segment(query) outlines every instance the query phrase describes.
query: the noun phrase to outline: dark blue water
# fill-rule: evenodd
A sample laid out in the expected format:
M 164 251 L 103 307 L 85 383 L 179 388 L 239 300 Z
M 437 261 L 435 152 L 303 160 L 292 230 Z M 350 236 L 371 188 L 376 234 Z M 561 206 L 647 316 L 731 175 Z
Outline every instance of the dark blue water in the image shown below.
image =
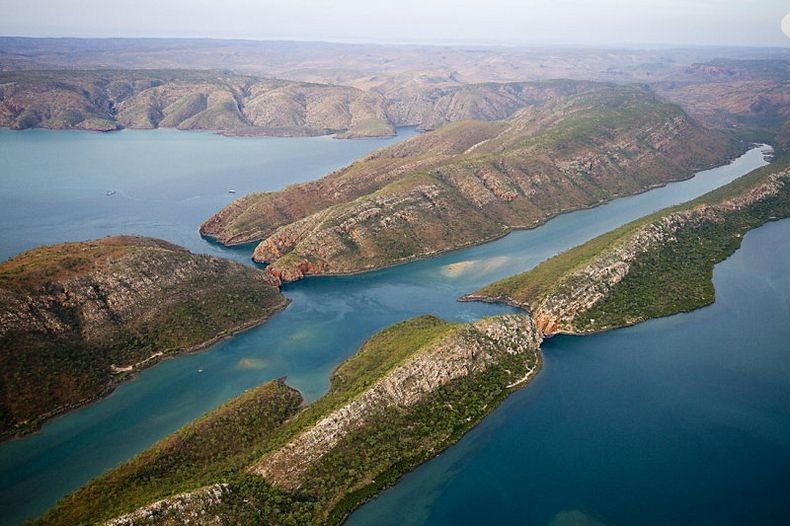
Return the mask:
M 597 524 L 645 524 L 750 525 L 787 524 L 790 516 L 790 219 L 765 226 L 746 235 L 741 250 L 715 268 L 716 304 L 695 312 L 655 320 L 630 328 L 588 337 L 557 336 L 545 343 L 545 369 L 531 385 L 512 396 L 453 448 L 421 467 L 349 518 L 348 525 Z
M 13 524 L 42 512 L 59 498 L 243 390 L 286 374 L 289 382 L 313 400 L 327 390 L 329 372 L 377 330 L 414 315 L 431 313 L 453 320 L 466 321 L 510 309 L 500 306 L 455 302 L 455 298 L 493 280 L 529 268 L 548 257 L 646 213 L 691 198 L 723 184 L 765 163 L 757 148 L 727 166 L 699 174 L 696 178 L 593 209 L 562 216 L 535 230 L 518 232 L 492 243 L 433 259 L 358 276 L 308 279 L 285 288 L 293 304 L 264 325 L 216 345 L 204 352 L 165 361 L 118 388 L 109 398 L 49 422 L 40 433 L 0 446 L 0 524 Z M 0 217 L 15 228 L 0 230 L 0 248 L 9 255 L 37 243 L 93 238 L 117 232 L 152 234 L 198 250 L 247 259 L 252 248 L 228 251 L 199 239 L 195 227 L 230 199 L 227 188 L 239 191 L 278 189 L 289 181 L 309 179 L 329 170 L 387 141 L 336 142 L 330 139 L 231 139 L 212 135 L 163 131 L 98 134 L 45 132 L 17 133 L 0 130 L 0 189 L 10 189 L 29 203 L 16 208 L 19 219 L 4 206 L 17 200 L 0 194 Z M 91 171 L 90 184 L 75 190 L 61 181 L 80 182 L 83 171 Z M 44 166 L 61 167 L 57 176 L 42 173 Z M 38 211 L 47 219 L 28 224 L 23 218 L 35 218 Z M 114 166 L 136 166 L 145 159 L 144 168 L 115 170 Z M 196 188 L 191 187 L 190 166 L 196 171 Z M 118 187 L 117 195 L 107 197 L 104 190 Z M 35 182 L 22 190 L 22 181 Z

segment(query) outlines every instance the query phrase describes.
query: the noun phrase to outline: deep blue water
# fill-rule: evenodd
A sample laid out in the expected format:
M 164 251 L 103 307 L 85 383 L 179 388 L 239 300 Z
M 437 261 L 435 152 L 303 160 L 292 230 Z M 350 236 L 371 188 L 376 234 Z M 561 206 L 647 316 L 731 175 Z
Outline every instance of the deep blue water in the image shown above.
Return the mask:
M 414 315 L 431 313 L 453 320 L 470 320 L 511 309 L 501 306 L 455 302 L 455 298 L 493 280 L 530 268 L 552 255 L 652 211 L 690 199 L 765 164 L 757 148 L 727 166 L 704 172 L 692 179 L 592 209 L 561 216 L 535 230 L 516 232 L 495 242 L 432 259 L 353 277 L 312 278 L 286 287 L 285 292 L 294 302 L 269 322 L 199 353 L 162 362 L 117 389 L 109 398 L 49 422 L 40 433 L 0 445 L 0 524 L 15 524 L 48 508 L 59 498 L 243 390 L 286 374 L 289 382 L 313 400 L 327 390 L 329 372 L 377 330 Z M 389 141 L 337 141 L 325 138 L 301 139 L 228 138 L 211 135 L 158 130 L 100 134 L 35 131 L 19 133 L 0 129 L 0 219 L 11 227 L 0 230 L 0 252 L 7 257 L 35 244 L 92 238 L 123 232 L 159 236 L 193 249 L 248 260 L 252 247 L 227 250 L 199 239 L 196 225 L 233 198 L 226 191 L 232 188 L 241 194 L 254 190 L 273 190 L 291 182 L 315 178 Z M 557 396 L 551 382 L 554 359 L 550 350 L 547 370 L 521 394 Z

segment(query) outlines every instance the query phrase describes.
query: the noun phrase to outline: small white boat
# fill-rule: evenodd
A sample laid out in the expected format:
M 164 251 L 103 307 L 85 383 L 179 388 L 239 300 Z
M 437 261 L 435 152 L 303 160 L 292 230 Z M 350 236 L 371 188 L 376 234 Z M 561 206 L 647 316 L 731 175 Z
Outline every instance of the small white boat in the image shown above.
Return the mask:
M 228 192 L 230 194 L 234 194 L 237 192 L 233 189 L 229 189 Z
M 115 190 L 111 190 L 106 192 L 106 196 L 111 196 L 116 194 L 116 192 Z
M 204 369 L 200 368 L 202 369 L 198 369 L 197 372 L 199 373 L 203 373 Z

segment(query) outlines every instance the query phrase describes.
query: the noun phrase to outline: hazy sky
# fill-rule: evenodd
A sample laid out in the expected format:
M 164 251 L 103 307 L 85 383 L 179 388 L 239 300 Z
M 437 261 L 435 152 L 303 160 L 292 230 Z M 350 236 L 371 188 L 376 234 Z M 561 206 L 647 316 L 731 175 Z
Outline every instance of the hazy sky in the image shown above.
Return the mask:
M 462 0 L 122 0 L 0 0 L 0 34 L 27 36 L 227 37 L 232 38 L 319 40 L 381 42 L 444 42 L 522 44 L 556 43 L 579 44 L 635 44 L 790 45 L 790 39 L 780 28 L 782 19 L 790 12 L 790 0 L 489 0 L 475 2 Z

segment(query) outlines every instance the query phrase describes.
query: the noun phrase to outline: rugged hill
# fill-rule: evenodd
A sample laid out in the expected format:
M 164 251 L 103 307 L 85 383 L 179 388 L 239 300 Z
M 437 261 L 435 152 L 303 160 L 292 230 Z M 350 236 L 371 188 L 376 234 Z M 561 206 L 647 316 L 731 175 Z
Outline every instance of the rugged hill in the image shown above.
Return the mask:
M 238 134 L 292 135 L 315 135 L 338 133 L 342 137 L 386 136 L 394 134 L 394 128 L 384 111 L 383 97 L 353 88 L 257 78 L 216 71 L 165 70 L 119 71 L 32 71 L 0 73 L 0 125 L 18 129 L 37 127 L 61 129 L 68 128 L 104 131 L 122 128 L 168 128 L 217 130 Z
M 288 303 L 278 290 L 279 282 L 267 273 L 219 258 L 194 254 L 164 241 L 134 237 L 111 237 L 96 241 L 49 246 L 26 252 L 0 265 L 0 437 L 30 430 L 47 418 L 106 394 L 116 383 L 135 371 L 154 363 L 163 356 L 199 348 L 227 335 L 259 323 Z
M 733 253 L 739 246 L 744 233 L 768 221 L 790 217 L 790 163 L 785 159 L 758 170 L 692 202 L 662 211 L 629 224 L 546 261 L 532 270 L 492 284 L 463 299 L 469 300 L 500 301 L 529 310 L 543 333 L 587 333 L 629 325 L 648 319 L 696 309 L 714 302 L 712 276 L 713 266 Z
M 229 245 L 261 240 L 253 258 L 270 264 L 268 271 L 287 282 L 309 274 L 350 273 L 382 267 L 497 238 L 514 228 L 530 228 L 559 213 L 598 204 L 614 197 L 637 193 L 653 186 L 690 177 L 694 171 L 724 162 L 735 150 L 727 136 L 703 128 L 676 106 L 659 101 L 650 91 L 637 87 L 567 82 L 540 83 L 541 102 L 525 106 L 506 122 L 457 122 L 375 153 L 318 181 L 292 186 L 278 193 L 254 194 L 242 197 L 203 223 L 201 233 Z
M 745 139 L 771 143 L 780 149 L 787 151 L 790 147 L 790 61 L 778 59 L 772 60 L 728 60 L 721 59 L 702 63 L 695 63 L 686 68 L 673 79 L 657 83 L 655 87 L 660 95 L 681 105 L 693 116 L 709 126 L 730 129 Z
M 295 408 L 295 396 L 282 384 L 267 384 L 207 416 L 134 459 L 95 480 L 62 501 L 38 522 L 42 524 L 94 524 L 127 513 L 107 523 L 115 526 L 138 524 L 183 524 L 190 520 L 205 524 L 337 524 L 360 503 L 391 484 L 404 473 L 454 443 L 514 389 L 529 381 L 541 365 L 538 347 L 542 338 L 527 316 L 504 315 L 468 324 L 450 324 L 429 316 L 415 318 L 389 328 L 372 337 L 358 353 L 333 372 L 329 393 L 280 424 Z

